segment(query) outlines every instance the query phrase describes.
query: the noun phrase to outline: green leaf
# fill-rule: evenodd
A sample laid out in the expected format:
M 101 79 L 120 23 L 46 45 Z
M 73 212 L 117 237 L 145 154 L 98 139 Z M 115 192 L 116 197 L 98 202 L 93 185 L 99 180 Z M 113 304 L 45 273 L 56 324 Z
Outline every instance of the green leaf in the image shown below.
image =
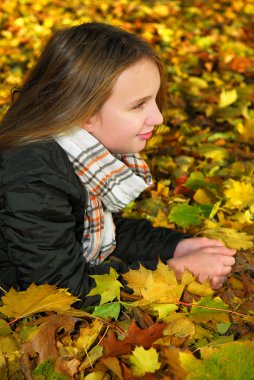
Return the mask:
M 88 296 L 100 295 L 101 296 L 100 305 L 101 305 L 114 300 L 116 297 L 119 301 L 120 299 L 120 288 L 124 286 L 116 279 L 119 277 L 116 271 L 112 268 L 110 268 L 110 272 L 109 274 L 101 275 L 91 275 L 90 277 L 94 278 L 96 285 L 87 295 Z
M 226 312 L 224 311 L 228 309 L 228 305 L 224 303 L 222 299 L 220 297 L 216 297 L 212 298 L 213 297 L 209 295 L 209 296 L 201 298 L 201 300 L 195 304 L 197 306 L 193 306 L 190 312 L 191 319 L 198 321 L 204 322 L 204 323 L 209 321 L 228 322 L 228 313 L 224 313 Z
M 49 359 L 45 361 L 44 361 L 35 368 L 32 373 L 35 380 L 36 380 L 37 375 L 39 377 L 40 375 L 40 380 L 42 379 L 41 376 L 44 376 L 45 380 L 68 380 L 68 377 L 62 373 L 59 373 L 55 372 L 54 367 L 54 361 L 53 359 Z
M 194 190 L 198 190 L 199 188 L 203 188 L 207 187 L 207 183 L 205 179 L 205 177 L 202 172 L 194 172 L 192 173 L 191 173 L 189 178 L 188 178 L 184 184 L 186 187 Z
M 212 354 L 202 360 L 198 360 L 191 354 L 180 352 L 180 360 L 183 367 L 189 373 L 185 380 L 220 380 L 224 379 L 237 380 L 254 380 L 254 368 L 253 364 L 254 360 L 254 341 L 239 342 L 239 341 L 222 345 L 221 348 L 213 349 Z
M 170 222 L 174 222 L 179 226 L 185 228 L 187 228 L 191 226 L 196 226 L 201 224 L 202 220 L 200 216 L 202 210 L 198 207 L 185 204 L 180 204 L 182 205 L 177 205 L 173 206 L 171 211 L 168 217 Z
M 0 319 L 0 337 L 3 337 L 8 335 L 11 334 L 12 331 L 10 327 L 7 323 L 8 322 L 2 319 Z
M 217 323 L 217 325 L 216 326 L 219 333 L 220 335 L 221 333 L 221 335 L 226 333 L 232 324 L 230 323 Z
M 118 302 L 111 302 L 113 303 L 103 304 L 105 305 L 96 306 L 92 314 L 95 316 L 103 318 L 113 318 L 116 320 L 117 320 L 120 312 L 120 303 Z

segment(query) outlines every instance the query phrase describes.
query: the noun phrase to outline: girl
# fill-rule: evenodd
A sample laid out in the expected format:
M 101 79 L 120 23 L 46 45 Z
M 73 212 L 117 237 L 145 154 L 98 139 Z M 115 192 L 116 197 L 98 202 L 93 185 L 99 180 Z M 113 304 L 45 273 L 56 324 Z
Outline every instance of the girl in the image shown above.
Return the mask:
M 225 248 L 221 242 L 204 238 L 190 238 L 175 231 L 163 228 L 153 228 L 148 221 L 123 219 L 117 213 L 152 183 L 148 167 L 139 154 L 153 133 L 155 126 L 162 123 L 162 110 L 165 103 L 165 82 L 162 64 L 155 51 L 144 41 L 135 35 L 115 27 L 100 23 L 89 23 L 56 32 L 50 40 L 40 58 L 21 89 L 19 95 L 2 120 L 0 142 L 1 161 L 0 170 L 0 286 L 7 291 L 10 287 L 25 289 L 32 283 L 51 283 L 67 289 L 84 300 L 92 285 L 89 275 L 108 272 L 110 266 L 114 266 L 120 273 L 140 262 L 147 267 L 154 268 L 159 257 L 180 275 L 186 267 L 201 281 L 210 278 L 213 288 L 220 288 L 230 272 L 233 264 L 235 251 Z

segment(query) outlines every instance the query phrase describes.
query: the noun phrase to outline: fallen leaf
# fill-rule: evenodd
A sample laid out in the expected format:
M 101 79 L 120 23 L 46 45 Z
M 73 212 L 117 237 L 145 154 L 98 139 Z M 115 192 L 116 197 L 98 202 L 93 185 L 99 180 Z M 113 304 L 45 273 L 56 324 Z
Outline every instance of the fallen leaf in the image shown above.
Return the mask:
M 34 335 L 33 338 L 22 344 L 22 348 L 21 351 L 23 355 L 26 354 L 32 356 L 36 353 L 38 354 L 38 362 L 39 364 L 51 357 L 52 358 L 56 358 L 60 356 L 56 345 L 56 333 L 61 327 L 67 332 L 71 332 L 74 328 L 75 323 L 73 318 L 67 316 L 54 314 L 47 317 L 42 318 L 36 322 L 40 325 L 37 334 Z
M 188 373 L 186 380 L 193 380 L 209 378 L 212 379 L 229 379 L 234 380 L 243 379 L 250 380 L 254 378 L 254 369 L 253 365 L 254 355 L 254 342 L 249 341 L 243 342 L 237 342 L 227 343 L 218 348 L 214 349 L 207 358 L 201 361 L 195 358 L 192 354 L 180 352 L 180 361 L 183 367 Z
M 73 296 L 65 289 L 59 289 L 55 286 L 46 284 L 38 286 L 32 283 L 27 290 L 23 291 L 17 291 L 12 288 L 2 298 L 3 305 L 0 309 L 0 312 L 9 317 L 13 317 L 17 319 L 22 318 L 29 315 L 41 312 L 49 311 L 53 311 L 58 312 L 64 314 L 65 311 L 71 309 L 71 305 L 79 299 Z
M 223 89 L 220 95 L 219 104 L 219 108 L 223 108 L 228 106 L 236 101 L 238 97 L 236 89 L 228 90 Z
M 114 300 L 115 298 L 120 299 L 120 290 L 123 286 L 122 285 L 117 279 L 119 276 L 116 271 L 112 268 L 110 268 L 110 272 L 109 274 L 101 275 L 91 275 L 90 277 L 94 278 L 96 285 L 86 296 L 100 295 L 101 297 L 100 301 L 100 305 Z
M 119 361 L 116 357 L 110 357 L 106 358 L 102 358 L 101 361 L 108 369 L 120 379 L 123 380 L 123 377 L 121 367 Z
M 76 347 L 80 348 L 84 348 L 87 352 L 97 338 L 103 326 L 103 323 L 98 320 L 94 319 L 96 320 L 92 323 L 84 327 L 81 327 L 79 332 L 79 336 L 75 343 Z
M 114 330 L 110 329 L 106 337 L 102 340 L 103 351 L 104 357 L 111 356 L 115 356 L 122 355 L 130 353 L 134 346 L 142 346 L 145 348 L 150 348 L 155 341 L 163 336 L 163 331 L 166 325 L 163 323 L 156 323 L 145 329 L 141 329 L 137 326 L 134 320 L 129 327 L 123 340 L 117 340 Z
M 132 355 L 129 356 L 129 360 L 131 364 L 131 370 L 135 377 L 136 376 L 141 376 L 148 372 L 152 373 L 159 369 L 160 369 L 161 364 L 160 364 L 158 359 L 159 355 L 153 347 L 149 348 L 151 349 L 146 350 L 142 347 L 136 347 L 133 352 Z

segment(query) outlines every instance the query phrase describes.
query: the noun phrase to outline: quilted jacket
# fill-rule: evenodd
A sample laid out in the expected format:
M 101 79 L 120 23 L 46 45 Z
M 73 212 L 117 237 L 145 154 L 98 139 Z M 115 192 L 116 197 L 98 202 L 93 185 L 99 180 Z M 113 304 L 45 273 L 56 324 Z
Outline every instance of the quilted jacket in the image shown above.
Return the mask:
M 83 219 L 86 202 L 84 189 L 71 164 L 64 150 L 54 141 L 47 141 L 24 146 L 6 152 L 0 156 L 0 286 L 7 291 L 11 287 L 22 290 L 26 289 L 31 283 L 40 284 L 44 283 L 55 284 L 60 287 L 68 288 L 72 294 L 80 296 L 83 300 L 93 284 L 90 274 L 107 273 L 111 265 L 121 273 L 126 271 L 131 267 L 137 267 L 137 261 L 150 268 L 155 267 L 159 256 L 164 262 L 171 257 L 178 242 L 185 236 L 177 232 L 164 228 L 153 228 L 148 221 L 127 219 L 114 214 L 117 246 L 113 254 L 118 260 L 109 260 L 93 268 L 84 259 L 82 247 Z

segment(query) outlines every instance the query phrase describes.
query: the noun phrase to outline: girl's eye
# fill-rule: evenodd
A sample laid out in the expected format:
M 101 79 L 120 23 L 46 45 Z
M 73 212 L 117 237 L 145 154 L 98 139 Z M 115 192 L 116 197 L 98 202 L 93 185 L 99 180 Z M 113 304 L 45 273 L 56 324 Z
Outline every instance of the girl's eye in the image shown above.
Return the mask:
M 138 109 L 142 108 L 142 107 L 145 103 L 146 102 L 142 102 L 133 107 L 133 109 Z

